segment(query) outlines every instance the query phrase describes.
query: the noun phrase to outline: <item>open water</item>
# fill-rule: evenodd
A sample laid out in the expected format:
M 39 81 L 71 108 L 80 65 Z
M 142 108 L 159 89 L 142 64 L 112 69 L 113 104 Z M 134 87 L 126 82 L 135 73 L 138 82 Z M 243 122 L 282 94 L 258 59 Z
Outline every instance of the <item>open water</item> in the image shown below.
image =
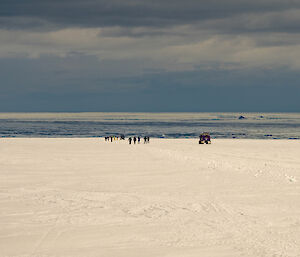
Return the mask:
M 123 134 L 127 136 L 135 135 L 165 138 L 191 138 L 198 137 L 201 132 L 210 132 L 213 138 L 238 138 L 261 139 L 300 139 L 300 113 L 100 113 L 95 112 L 91 113 L 0 113 L 0 137 L 99 137 Z

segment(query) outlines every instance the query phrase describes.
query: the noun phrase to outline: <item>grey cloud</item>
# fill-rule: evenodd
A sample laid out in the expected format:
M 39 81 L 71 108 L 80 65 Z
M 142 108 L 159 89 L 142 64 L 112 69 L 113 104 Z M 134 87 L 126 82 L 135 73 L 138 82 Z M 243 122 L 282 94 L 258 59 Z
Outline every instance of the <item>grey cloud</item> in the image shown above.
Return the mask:
M 0 107 L 1 111 L 52 111 L 57 110 L 82 111 L 86 110 L 103 111 L 218 111 L 242 110 L 259 111 L 299 111 L 300 29 L 300 0 L 120 0 L 0 0 L 0 70 L 1 84 Z M 203 89 L 214 98 L 199 102 Z
M 196 25 L 197 28 L 202 29 L 208 29 L 220 33 L 231 33 L 235 34 L 252 33 L 275 32 L 296 33 L 300 33 L 300 9 L 293 9 L 287 10 L 268 12 L 260 13 L 252 13 L 240 14 L 233 17 L 229 17 L 218 19 L 207 20 Z
M 183 0 L 112 0 L 108 1 L 100 0 L 25 0 L 0 0 L 0 58 L 14 57 L 33 58 L 39 58 L 43 55 L 52 55 L 62 57 L 72 56 L 72 52 L 94 57 L 104 62 L 125 63 L 128 73 L 143 74 L 147 69 L 172 70 L 192 70 L 199 65 L 210 67 L 216 65 L 223 66 L 227 65 L 228 69 L 235 67 L 286 67 L 300 69 L 299 55 L 300 43 L 300 2 L 296 0 Z M 109 73 L 114 73 L 114 68 L 108 64 Z
M 225 0 L 188 0 L 184 1 L 178 0 L 154 0 L 150 1 L 146 0 L 109 0 L 88 0 L 84 1 L 74 0 L 43 0 L 45 1 L 33 0 L 22 1 L 16 0 L 2 0 L 0 4 L 0 26 L 3 28 L 21 28 L 36 29 L 40 27 L 47 29 L 71 27 L 104 27 L 109 26 L 132 27 L 159 27 L 198 23 L 202 21 L 223 19 L 248 14 L 254 14 L 263 15 L 264 13 L 288 10 L 300 8 L 300 2 L 291 0 Z
M 0 60 L 0 74 L 2 79 L 0 100 L 0 107 L 2 111 L 123 111 L 297 111 L 300 107 L 298 99 L 300 89 L 298 85 L 299 73 L 281 69 L 274 72 L 270 70 L 263 70 L 233 71 L 213 69 L 184 72 L 157 72 L 139 76 L 105 78 L 98 75 L 102 68 L 86 68 L 87 63 L 98 64 L 96 59 L 77 56 L 67 61 L 59 58 L 48 58 L 47 65 L 45 60 L 24 60 L 16 59 Z M 72 64 L 79 58 L 83 68 Z M 203 90 L 211 97 L 202 98 Z M 30 78 L 29 84 L 23 83 Z M 16 74 L 13 78 L 8 74 Z M 48 71 L 45 66 L 51 66 Z

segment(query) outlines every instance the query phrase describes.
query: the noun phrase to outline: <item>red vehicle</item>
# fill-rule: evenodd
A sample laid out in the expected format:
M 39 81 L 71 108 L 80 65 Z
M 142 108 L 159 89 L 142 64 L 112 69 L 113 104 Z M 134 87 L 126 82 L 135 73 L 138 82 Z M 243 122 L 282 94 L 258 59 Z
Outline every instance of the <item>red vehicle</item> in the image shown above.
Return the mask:
M 199 136 L 200 140 L 199 138 L 199 144 L 211 144 L 211 138 L 209 133 L 208 132 L 204 132 Z

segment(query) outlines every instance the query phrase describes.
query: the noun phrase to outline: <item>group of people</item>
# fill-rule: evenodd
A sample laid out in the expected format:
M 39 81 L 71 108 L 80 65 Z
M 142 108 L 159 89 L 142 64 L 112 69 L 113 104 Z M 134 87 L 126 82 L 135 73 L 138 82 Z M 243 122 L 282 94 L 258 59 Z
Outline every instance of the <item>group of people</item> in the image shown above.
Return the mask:
M 105 139 L 105 141 L 109 141 L 112 142 L 116 140 L 123 140 L 126 138 L 121 136 L 120 137 L 118 136 L 106 136 Z
M 128 138 L 129 144 L 132 144 L 132 141 L 135 145 L 136 143 L 140 144 L 141 138 L 139 136 L 137 137 L 134 136 L 133 138 L 130 137 Z M 145 136 L 144 139 L 144 144 L 148 143 L 150 142 L 150 138 L 149 136 Z
M 105 141 L 112 142 L 118 140 L 125 140 L 125 136 L 123 135 L 119 136 L 107 136 L 105 137 Z M 141 138 L 139 135 L 138 137 L 134 136 L 135 137 L 130 137 L 128 138 L 129 144 L 136 144 L 136 143 L 140 144 L 141 140 Z M 145 136 L 144 139 L 144 144 L 146 144 L 150 142 L 150 138 L 149 136 Z

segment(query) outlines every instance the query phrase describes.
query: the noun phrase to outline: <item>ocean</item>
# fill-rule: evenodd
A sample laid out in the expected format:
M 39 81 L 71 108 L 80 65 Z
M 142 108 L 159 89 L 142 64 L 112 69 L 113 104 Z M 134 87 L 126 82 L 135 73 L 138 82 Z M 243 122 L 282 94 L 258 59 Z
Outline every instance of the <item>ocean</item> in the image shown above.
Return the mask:
M 105 113 L 91 112 L 89 113 L 0 113 L 0 137 L 102 137 L 111 135 L 142 136 L 146 135 L 151 137 L 164 138 L 193 138 L 198 137 L 201 132 L 210 132 L 213 138 L 235 138 L 258 139 L 300 139 L 300 113 Z

